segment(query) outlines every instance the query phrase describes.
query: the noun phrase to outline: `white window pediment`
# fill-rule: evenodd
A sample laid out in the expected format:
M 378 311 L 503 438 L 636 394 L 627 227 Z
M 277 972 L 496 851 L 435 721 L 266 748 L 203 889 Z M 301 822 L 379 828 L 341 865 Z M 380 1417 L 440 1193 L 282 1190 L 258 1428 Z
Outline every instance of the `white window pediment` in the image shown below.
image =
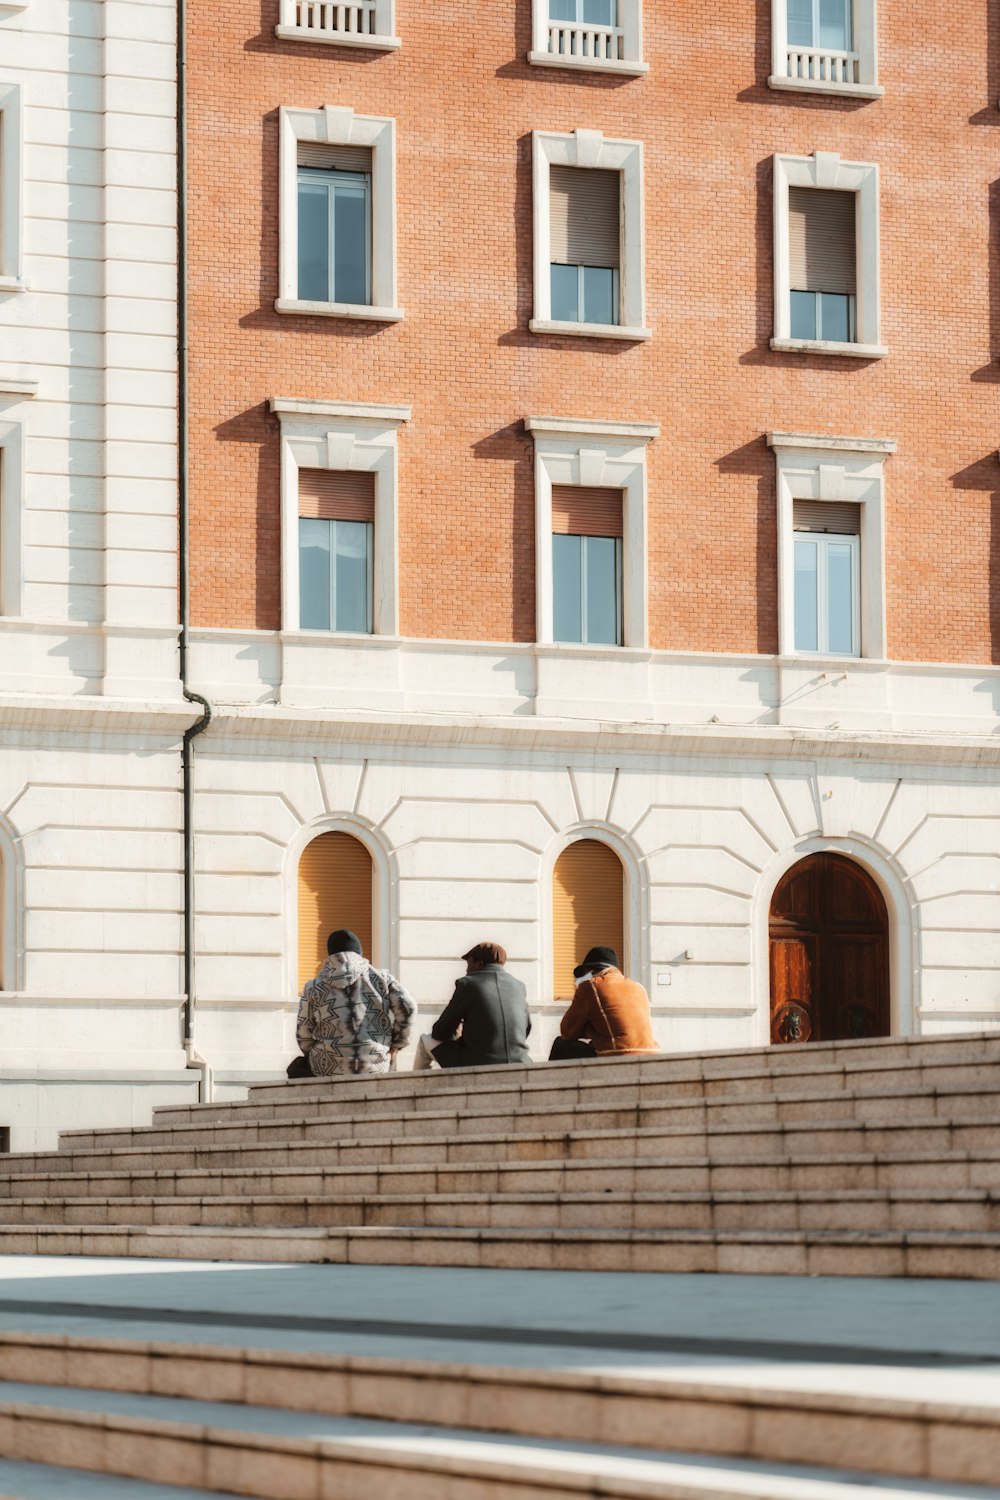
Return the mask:
M 772 0 L 772 72 L 767 83 L 775 90 L 843 95 L 859 98 L 880 98 L 885 90 L 877 84 L 877 0 L 838 0 L 822 7 L 819 0 Z
M 535 65 L 639 76 L 648 72 L 648 64 L 642 60 L 642 0 L 606 0 L 599 20 L 586 16 L 583 0 L 532 0 L 532 49 L 528 55 L 528 62 Z
M 860 520 L 855 571 L 860 639 L 852 655 L 883 660 L 886 655 L 884 500 L 884 463 L 897 448 L 894 440 L 844 437 L 798 433 L 768 432 L 766 440 L 775 453 L 777 469 L 779 652 L 784 656 L 800 655 L 795 639 L 795 502 L 810 502 L 839 507 L 858 507 Z
M 351 0 L 347 4 L 331 3 L 327 0 L 280 0 L 280 19 L 274 34 L 281 39 L 363 48 L 386 51 L 399 49 L 401 42 L 395 35 L 395 0 Z

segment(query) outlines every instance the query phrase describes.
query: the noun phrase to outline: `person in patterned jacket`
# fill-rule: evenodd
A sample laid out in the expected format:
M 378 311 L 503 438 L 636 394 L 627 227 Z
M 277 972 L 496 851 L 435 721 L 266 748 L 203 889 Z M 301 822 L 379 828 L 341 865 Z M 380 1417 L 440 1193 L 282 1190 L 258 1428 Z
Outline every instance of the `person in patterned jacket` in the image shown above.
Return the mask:
M 355 933 L 343 928 L 330 934 L 327 945 L 328 957 L 314 980 L 305 983 L 299 1005 L 296 1037 L 303 1057 L 294 1059 L 288 1070 L 288 1077 L 326 1077 L 339 1074 L 384 1073 L 390 1070 L 397 1052 L 407 1044 L 416 1010 L 415 1001 L 390 973 L 373 968 L 363 955 L 362 946 Z

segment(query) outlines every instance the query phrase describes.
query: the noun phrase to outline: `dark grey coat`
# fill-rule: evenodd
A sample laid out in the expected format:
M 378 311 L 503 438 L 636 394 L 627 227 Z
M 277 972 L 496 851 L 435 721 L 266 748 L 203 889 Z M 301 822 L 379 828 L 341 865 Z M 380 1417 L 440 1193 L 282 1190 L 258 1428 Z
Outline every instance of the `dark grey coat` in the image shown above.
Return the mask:
M 508 974 L 499 964 L 491 964 L 478 971 L 457 980 L 452 998 L 432 1029 L 432 1036 L 441 1043 L 433 1055 L 442 1067 L 471 1066 L 511 1063 L 526 1063 L 532 1061 L 526 1043 L 531 1027 L 524 983 Z M 453 1039 L 460 1024 L 462 1028 L 461 1038 Z

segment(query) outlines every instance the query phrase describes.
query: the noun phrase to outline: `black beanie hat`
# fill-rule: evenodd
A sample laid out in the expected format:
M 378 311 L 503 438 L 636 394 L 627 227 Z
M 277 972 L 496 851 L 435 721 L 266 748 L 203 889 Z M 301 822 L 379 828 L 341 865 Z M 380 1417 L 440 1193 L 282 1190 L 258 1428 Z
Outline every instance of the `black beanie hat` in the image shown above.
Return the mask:
M 619 964 L 618 956 L 614 949 L 600 946 L 591 948 L 586 954 L 582 963 L 574 969 L 574 977 L 578 979 L 585 973 L 598 968 L 612 967 L 617 968 Z
M 363 956 L 363 950 L 362 945 L 356 934 L 346 929 L 339 929 L 329 934 L 327 942 L 327 950 L 328 956 L 335 953 L 352 952 Z

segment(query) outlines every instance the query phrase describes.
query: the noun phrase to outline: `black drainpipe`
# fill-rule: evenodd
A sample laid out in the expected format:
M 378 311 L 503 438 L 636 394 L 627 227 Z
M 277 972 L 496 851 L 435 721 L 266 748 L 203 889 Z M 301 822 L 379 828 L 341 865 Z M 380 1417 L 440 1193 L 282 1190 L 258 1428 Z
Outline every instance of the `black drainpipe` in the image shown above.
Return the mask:
M 202 716 L 184 732 L 182 751 L 183 848 L 183 1043 L 189 1066 L 203 1067 L 202 1093 L 207 1089 L 207 1069 L 194 1051 L 194 964 L 195 945 L 193 777 L 193 739 L 207 728 L 213 715 L 208 700 L 188 686 L 189 574 L 188 511 L 188 434 L 187 379 L 188 337 L 187 298 L 186 15 L 186 0 L 177 0 L 177 84 L 178 344 L 178 505 L 179 551 L 178 582 L 180 627 L 179 646 L 179 672 L 184 699 L 202 706 Z

